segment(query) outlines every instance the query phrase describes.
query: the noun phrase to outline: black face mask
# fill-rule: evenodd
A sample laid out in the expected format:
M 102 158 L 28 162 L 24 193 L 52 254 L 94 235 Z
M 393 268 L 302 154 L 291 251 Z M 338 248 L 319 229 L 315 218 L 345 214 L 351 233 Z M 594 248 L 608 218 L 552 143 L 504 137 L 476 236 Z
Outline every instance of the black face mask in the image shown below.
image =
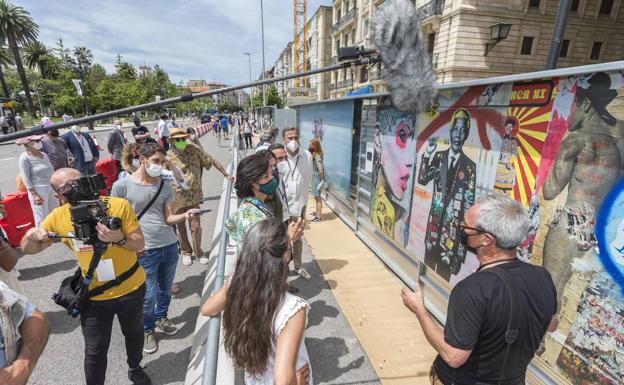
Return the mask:
M 473 247 L 468 245 L 468 240 L 470 236 L 475 236 L 479 234 L 469 235 L 464 231 L 460 229 L 460 242 L 463 247 L 468 251 L 476 255 L 478 250 L 481 246 L 477 247 Z
M 272 176 L 273 176 L 275 180 L 279 182 L 279 172 L 277 168 L 273 168 L 272 172 Z

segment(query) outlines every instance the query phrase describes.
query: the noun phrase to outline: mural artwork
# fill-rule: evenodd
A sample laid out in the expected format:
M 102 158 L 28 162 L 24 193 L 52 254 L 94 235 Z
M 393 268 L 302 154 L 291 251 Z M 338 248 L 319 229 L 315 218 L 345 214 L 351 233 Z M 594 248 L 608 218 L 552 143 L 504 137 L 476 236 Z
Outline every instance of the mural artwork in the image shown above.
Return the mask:
M 378 119 L 375 129 L 375 157 L 373 167 L 373 184 L 374 188 L 371 206 L 371 222 L 388 237 L 405 246 L 409 228 L 409 212 L 411 204 L 411 196 L 414 168 L 415 134 L 416 114 L 402 113 L 390 107 L 379 107 L 377 114 Z

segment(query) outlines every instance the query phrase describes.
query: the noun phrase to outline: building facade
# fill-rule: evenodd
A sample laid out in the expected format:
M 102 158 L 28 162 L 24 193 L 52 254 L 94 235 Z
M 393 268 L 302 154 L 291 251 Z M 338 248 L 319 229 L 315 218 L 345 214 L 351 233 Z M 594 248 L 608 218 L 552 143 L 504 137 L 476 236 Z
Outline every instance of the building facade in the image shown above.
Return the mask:
M 222 104 L 227 102 L 239 106 L 243 107 L 249 104 L 249 95 L 241 89 L 236 91 L 229 92 L 213 95 L 211 98 L 214 104 L 217 105 Z M 219 82 L 207 82 L 204 80 L 188 80 L 186 86 L 192 93 L 212 91 L 223 88 L 228 87 L 227 85 Z
M 421 21 L 424 44 L 429 53 L 439 82 L 444 83 L 543 70 L 545 67 L 559 4 L 558 0 L 414 0 Z M 573 0 L 557 68 L 568 67 L 620 60 L 624 59 L 624 7 L 621 0 Z M 387 3 L 383 0 L 335 0 L 333 4 L 332 47 L 332 62 L 336 63 L 339 47 L 352 46 L 362 46 L 372 49 L 372 23 L 376 11 Z M 331 74 L 330 93 L 332 98 L 342 97 L 355 90 L 369 86 L 371 92 L 385 92 L 386 88 L 381 78 L 381 64 L 367 67 L 335 71 Z M 491 26 L 501 22 L 512 24 L 509 35 L 485 55 L 485 44 L 491 42 Z

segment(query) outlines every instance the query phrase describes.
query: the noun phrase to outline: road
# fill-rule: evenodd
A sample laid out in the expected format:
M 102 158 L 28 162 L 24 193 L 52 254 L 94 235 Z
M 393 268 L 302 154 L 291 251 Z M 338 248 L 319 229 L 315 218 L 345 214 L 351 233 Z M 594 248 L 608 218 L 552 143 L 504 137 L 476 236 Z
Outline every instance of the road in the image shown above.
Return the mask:
M 51 325 L 51 335 L 47 346 L 28 384 L 48 385 L 67 384 L 84 384 L 83 361 L 83 341 L 79 321 L 68 316 L 65 310 L 53 303 L 50 297 L 55 292 L 63 278 L 73 273 L 76 267 L 75 257 L 62 245 L 54 245 L 38 255 L 23 257 L 18 264 L 25 293 L 38 307 L 48 315 Z M 196 261 L 190 266 L 184 266 L 179 262 L 175 280 L 182 290 L 172 301 L 168 317 L 181 328 L 175 336 L 161 337 L 158 352 L 150 355 L 145 354 L 143 363 L 155 384 L 179 384 L 184 382 L 192 339 L 206 267 Z M 128 384 L 126 357 L 122 334 L 116 320 L 108 356 L 107 384 L 115 385 Z M 24 148 L 11 144 L 0 146 L 0 185 L 4 194 L 15 191 L 15 178 L 17 174 L 17 159 Z M 222 176 L 218 171 L 212 170 L 204 174 L 203 184 L 205 197 L 212 198 L 201 206 L 212 210 L 212 214 L 217 212 L 222 183 Z M 217 148 L 214 137 L 210 135 L 206 135 L 200 140 L 211 154 L 226 165 L 229 160 L 230 154 L 227 147 Z M 202 223 L 204 231 L 204 249 L 209 250 L 208 242 L 214 231 L 215 214 L 202 216 Z M 105 148 L 107 132 L 97 133 L 101 146 Z

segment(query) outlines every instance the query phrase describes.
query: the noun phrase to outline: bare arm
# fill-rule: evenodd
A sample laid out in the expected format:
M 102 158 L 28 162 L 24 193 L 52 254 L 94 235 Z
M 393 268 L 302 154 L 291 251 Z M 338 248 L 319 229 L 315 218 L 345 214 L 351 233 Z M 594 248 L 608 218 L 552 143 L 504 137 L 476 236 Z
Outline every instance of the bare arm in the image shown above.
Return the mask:
M 184 221 L 191 218 L 194 214 L 200 210 L 198 209 L 191 209 L 183 213 L 179 214 L 173 214 L 173 202 L 166 202 L 164 209 L 164 214 L 166 221 L 166 223 L 170 225 L 174 225 Z
M 33 228 L 28 230 L 22 239 L 20 245 L 22 250 L 24 254 L 36 254 L 42 251 L 48 247 L 52 244 L 52 240 L 48 236 L 48 231 L 43 228 Z
M 577 162 L 577 158 L 584 146 L 584 139 L 582 135 L 572 132 L 561 144 L 560 149 L 551 171 L 543 186 L 543 195 L 546 200 L 551 200 L 557 197 L 567 185 L 571 178 Z
M 554 314 L 552 318 L 550 323 L 548 326 L 547 331 L 550 332 L 554 332 L 558 328 L 559 322 L 559 318 L 557 314 Z
M 229 177 L 229 175 L 227 171 L 219 161 L 215 159 L 213 159 L 213 166 L 218 170 L 227 178 Z
M 417 285 L 415 291 L 411 292 L 404 288 L 401 293 L 405 306 L 413 312 L 417 317 L 427 340 L 435 350 L 439 353 L 441 357 L 447 364 L 453 368 L 457 368 L 463 365 L 468 359 L 473 350 L 465 350 L 456 348 L 447 343 L 444 339 L 444 332 L 431 318 L 424 305 L 421 288 Z
M 165 164 L 167 168 L 171 171 L 173 175 L 178 182 L 184 182 L 186 181 L 184 175 L 177 165 L 168 158 L 165 159 Z
M 318 168 L 319 175 L 321 179 L 325 179 L 324 170 L 324 169 L 323 165 L 321 161 L 316 161 L 317 165 L 317 170 Z
M 304 307 L 287 321 L 286 325 L 277 338 L 277 345 L 275 355 L 274 374 L 274 385 L 292 385 L 296 384 L 296 364 L 299 347 L 302 342 L 306 319 L 306 311 Z
M 12 270 L 15 266 L 19 257 L 17 250 L 12 247 L 7 243 L 0 239 L 0 268 L 8 272 Z
M 126 243 L 120 247 L 136 252 L 144 250 L 144 239 L 142 231 L 139 225 L 134 231 L 125 234 Z M 108 243 L 117 242 L 121 241 L 124 237 L 124 235 L 120 229 L 116 230 L 111 230 L 106 226 L 100 223 L 97 224 L 98 238 L 103 242 Z
M 49 323 L 46 315 L 36 309 L 31 316 L 25 319 L 19 328 L 20 333 L 22 337 L 19 352 L 15 361 L 10 365 L 4 368 L 0 369 L 0 383 L 4 385 L 25 385 L 36 366 L 38 360 L 43 351 L 48 339 L 49 333 Z
M 205 301 L 201 308 L 201 315 L 208 317 L 212 317 L 222 312 L 225 306 L 226 301 L 227 289 L 228 284 L 224 284 L 219 290 Z

